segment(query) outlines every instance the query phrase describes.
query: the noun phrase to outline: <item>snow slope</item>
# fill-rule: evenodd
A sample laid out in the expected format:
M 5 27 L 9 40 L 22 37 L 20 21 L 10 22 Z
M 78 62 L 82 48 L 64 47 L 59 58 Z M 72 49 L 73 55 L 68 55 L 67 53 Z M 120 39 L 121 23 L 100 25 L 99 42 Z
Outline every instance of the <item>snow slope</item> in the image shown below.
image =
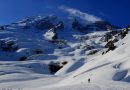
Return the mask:
M 44 17 L 40 16 L 31 18 L 24 19 L 16 23 L 10 24 L 12 25 L 2 27 L 0 31 L 0 89 L 11 89 L 15 90 L 19 89 L 28 90 L 129 90 L 130 86 L 130 68 L 129 64 L 130 54 L 129 52 L 130 48 L 130 44 L 129 40 L 130 36 L 130 32 L 121 40 L 119 33 L 113 35 L 111 40 L 118 36 L 119 41 L 114 43 L 116 47 L 115 50 L 110 50 L 109 52 L 102 54 L 109 48 L 104 48 L 107 42 L 104 41 L 105 34 L 111 32 L 98 27 L 99 31 L 91 31 L 87 33 L 83 33 L 82 31 L 73 29 L 70 23 L 65 23 L 63 28 L 61 20 L 55 16 L 51 15 L 51 16 Z M 50 66 L 49 66 L 52 62 L 62 66 L 62 67 L 54 73 L 51 73 Z M 91 30 L 96 26 L 91 22 L 92 26 L 89 24 L 92 28 L 86 30 Z M 90 77 L 90 83 L 87 82 Z M 65 65 L 64 62 L 68 62 Z M 51 33 L 48 32 L 51 31 Z

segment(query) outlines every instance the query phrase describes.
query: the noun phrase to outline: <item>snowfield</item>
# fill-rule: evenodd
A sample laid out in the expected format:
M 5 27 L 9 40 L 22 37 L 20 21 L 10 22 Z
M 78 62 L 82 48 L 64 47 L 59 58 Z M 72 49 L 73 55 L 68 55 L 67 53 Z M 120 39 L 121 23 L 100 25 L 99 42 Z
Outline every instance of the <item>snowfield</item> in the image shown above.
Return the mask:
M 90 29 L 90 33 L 88 30 L 87 33 L 82 32 L 81 27 L 77 29 L 70 28 L 70 21 L 63 26 L 63 22 L 54 16 L 50 16 L 46 17 L 38 16 L 39 17 L 31 18 L 24 19 L 16 23 L 14 23 L 9 26 L 4 26 L 4 31 L 2 28 L 0 31 L 0 90 L 130 90 L 130 44 L 129 40 L 130 36 L 129 30 L 125 37 L 121 38 L 120 34 L 113 35 L 110 41 L 117 37 L 118 41 L 114 42 L 116 49 L 107 51 L 108 48 L 105 48 L 105 46 L 108 42 L 104 41 L 105 34 L 111 31 L 106 31 L 101 29 L 101 26 L 96 28 L 101 30 L 95 31 L 96 26 L 94 26 L 94 30 L 92 32 L 93 23 Z M 54 66 L 51 68 L 53 64 L 58 66 L 58 70 L 55 71 Z M 90 78 L 90 84 L 88 81 Z M 121 31 L 122 29 L 117 30 Z M 54 70 L 53 72 L 50 70 Z

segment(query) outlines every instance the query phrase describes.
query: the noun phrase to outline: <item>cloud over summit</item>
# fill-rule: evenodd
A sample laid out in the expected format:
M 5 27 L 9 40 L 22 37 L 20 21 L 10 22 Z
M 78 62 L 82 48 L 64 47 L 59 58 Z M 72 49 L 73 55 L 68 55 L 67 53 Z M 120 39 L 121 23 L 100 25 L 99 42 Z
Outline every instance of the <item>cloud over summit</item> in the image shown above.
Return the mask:
M 87 21 L 93 22 L 97 21 L 101 21 L 102 19 L 93 15 L 86 13 L 83 12 L 77 9 L 71 8 L 64 6 L 60 6 L 59 9 L 64 10 L 64 11 L 69 13 L 71 15 L 78 17 Z

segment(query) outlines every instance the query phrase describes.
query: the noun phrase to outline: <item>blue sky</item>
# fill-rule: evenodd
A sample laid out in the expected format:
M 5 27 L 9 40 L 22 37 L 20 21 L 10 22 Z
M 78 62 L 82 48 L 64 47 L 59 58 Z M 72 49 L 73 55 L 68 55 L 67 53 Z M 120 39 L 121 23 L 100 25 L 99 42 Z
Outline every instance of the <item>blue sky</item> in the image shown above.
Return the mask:
M 40 14 L 42 15 L 53 14 L 53 13 L 57 14 L 62 13 L 62 10 L 59 10 L 58 7 L 63 6 L 72 8 L 88 14 L 90 14 L 103 19 L 109 21 L 113 24 L 121 26 L 126 26 L 130 24 L 130 0 L 0 0 L 0 25 L 7 24 L 20 20 L 25 17 L 31 16 L 35 16 Z

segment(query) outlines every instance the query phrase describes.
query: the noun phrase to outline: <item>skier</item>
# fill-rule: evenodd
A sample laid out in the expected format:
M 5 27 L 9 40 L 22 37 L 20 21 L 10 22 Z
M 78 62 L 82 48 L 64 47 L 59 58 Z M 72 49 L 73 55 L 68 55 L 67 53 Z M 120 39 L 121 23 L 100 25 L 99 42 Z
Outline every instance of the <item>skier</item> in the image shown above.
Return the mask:
M 90 77 L 88 80 L 88 83 L 90 83 Z

